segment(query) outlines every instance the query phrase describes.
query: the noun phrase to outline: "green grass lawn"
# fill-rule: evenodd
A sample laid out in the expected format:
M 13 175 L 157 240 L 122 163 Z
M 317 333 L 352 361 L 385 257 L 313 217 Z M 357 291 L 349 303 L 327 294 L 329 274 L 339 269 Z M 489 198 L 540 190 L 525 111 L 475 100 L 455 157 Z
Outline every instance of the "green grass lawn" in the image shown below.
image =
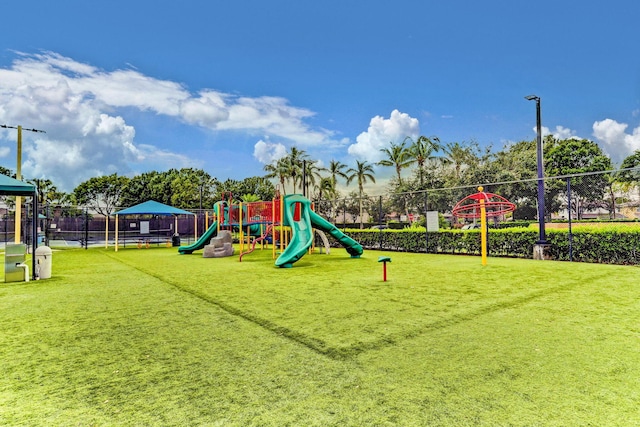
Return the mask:
M 290 269 L 274 268 L 270 250 L 257 251 L 243 258 L 203 259 L 200 252 L 180 256 L 174 248 L 112 250 L 99 249 L 54 251 L 52 279 L 34 282 L 0 284 L 0 357 L 3 375 L 0 379 L 0 425 L 49 425 L 378 426 L 640 426 L 640 269 L 634 267 L 491 258 L 483 268 L 479 257 L 367 252 L 359 259 L 350 259 L 343 249 L 334 249 L 330 255 L 307 255 Z M 383 282 L 379 255 L 389 255 L 388 282 Z

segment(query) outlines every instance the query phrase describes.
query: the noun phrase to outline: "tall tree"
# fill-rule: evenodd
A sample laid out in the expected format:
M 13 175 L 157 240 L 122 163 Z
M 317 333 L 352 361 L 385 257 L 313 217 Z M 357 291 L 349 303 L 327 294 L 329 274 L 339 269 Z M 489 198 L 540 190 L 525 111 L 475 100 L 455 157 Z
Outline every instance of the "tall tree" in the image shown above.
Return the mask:
M 348 166 L 342 162 L 332 159 L 327 170 L 329 174 L 328 178 L 323 178 L 320 184 L 321 188 L 319 197 L 326 196 L 331 199 L 327 204 L 325 211 L 330 211 L 329 216 L 335 220 L 337 213 L 337 199 L 340 194 L 338 190 L 338 178 L 342 178 L 346 181 L 348 177 L 347 172 Z
M 608 171 L 612 169 L 612 164 L 610 159 L 595 142 L 584 139 L 580 140 L 576 139 L 559 140 L 547 135 L 545 139 L 545 167 L 547 176 L 555 176 L 593 172 Z M 600 205 L 606 204 L 604 197 L 609 184 L 610 178 L 609 174 L 597 174 L 597 175 L 573 177 L 571 181 L 572 187 L 572 196 L 578 219 L 582 219 L 584 211 Z M 562 192 L 563 187 L 561 185 L 558 192 Z
M 395 170 L 399 184 L 402 185 L 402 181 L 401 174 L 402 170 L 408 167 L 415 162 L 415 158 L 412 156 L 411 151 L 406 147 L 406 140 L 399 144 L 392 142 L 391 143 L 390 147 L 379 150 L 385 154 L 386 158 L 378 162 L 379 165 L 389 167 L 393 167 Z
M 288 173 L 291 179 L 293 186 L 293 193 L 295 193 L 297 189 L 297 184 L 302 181 L 302 175 L 303 161 L 309 159 L 309 157 L 305 151 L 301 150 L 294 146 L 292 146 L 288 153 L 285 157 L 288 168 Z
M 120 206 L 130 206 L 151 200 L 185 209 L 192 209 L 211 206 L 217 189 L 218 180 L 212 177 L 202 169 L 183 168 L 181 169 L 170 169 L 164 172 L 152 171 L 143 173 L 130 179 L 121 193 Z
M 477 143 L 464 143 L 454 142 L 452 143 L 448 143 L 444 145 L 443 150 L 444 154 L 443 161 L 453 167 L 455 181 L 455 185 L 459 184 L 462 173 L 466 167 L 471 166 L 477 157 L 478 148 Z
M 505 183 L 490 190 L 515 203 L 517 207 L 513 214 L 514 219 L 535 219 L 537 212 L 537 181 L 533 180 L 537 177 L 536 147 L 536 140 L 507 144 L 495 154 L 493 161 L 495 174 L 491 182 L 501 182 Z
M 289 166 L 286 157 L 282 157 L 282 158 L 275 160 L 271 163 L 264 166 L 263 170 L 264 169 L 267 174 L 264 178 L 271 179 L 277 179 L 280 185 L 280 189 L 282 190 L 283 194 L 286 194 L 285 183 L 289 176 Z
M 392 142 L 390 148 L 380 149 L 388 158 L 381 160 L 378 164 L 383 166 L 394 167 L 396 172 L 397 181 L 394 192 L 399 195 L 399 208 L 404 210 L 407 218 L 409 218 L 409 208 L 408 203 L 407 187 L 403 181 L 401 175 L 401 171 L 416 162 L 417 160 L 412 151 L 406 144 L 408 137 L 400 144 L 396 144 Z
M 217 180 L 201 169 L 183 168 L 169 175 L 172 193 L 170 205 L 183 209 L 205 208 L 212 205 L 212 200 L 217 184 Z
M 318 199 L 322 200 L 324 196 L 331 198 L 335 195 L 335 188 L 332 181 L 331 177 L 322 177 L 317 185 Z
M 358 184 L 359 205 L 360 227 L 362 230 L 363 226 L 363 220 L 362 215 L 363 211 L 363 207 L 364 185 L 369 181 L 375 184 L 375 179 L 373 167 L 372 165 L 365 161 L 356 161 L 356 168 L 350 168 L 347 172 L 348 176 L 347 181 L 347 185 L 353 181 L 356 180 Z
M 331 218 L 335 217 L 333 216 L 334 211 L 335 191 L 330 177 L 322 177 L 314 187 L 315 192 L 315 210 L 322 215 Z M 326 198 L 331 200 L 323 200 Z
M 309 195 L 309 187 L 315 187 L 322 178 L 321 172 L 327 169 L 318 166 L 317 161 L 305 160 L 303 161 L 304 169 L 304 176 L 306 180 L 306 188 L 304 189 L 307 195 Z
M 164 189 L 156 190 L 156 188 L 163 179 L 164 173 L 155 171 L 151 171 L 137 175 L 130 179 L 121 194 L 120 205 L 124 207 L 132 206 L 148 200 L 154 200 L 163 203 L 167 202 L 157 196 L 161 195 L 164 191 Z
M 621 166 L 621 169 L 628 169 L 620 172 L 617 177 L 619 182 L 630 184 L 636 186 L 640 186 L 640 150 L 635 150 L 635 152 L 624 159 Z
M 620 189 L 629 193 L 629 195 L 624 202 L 629 202 L 631 199 L 630 193 L 635 190 L 640 191 L 640 150 L 634 150 L 636 151 L 624 159 L 621 165 L 621 169 L 624 169 L 618 173 L 615 178 Z
M 439 157 L 433 155 L 442 149 L 439 138 L 434 136 L 430 138 L 425 136 L 419 136 L 417 140 L 413 142 L 409 148 L 410 155 L 415 161 L 418 167 L 418 171 L 420 190 L 424 190 L 424 180 L 425 166 L 429 160 L 434 160 Z
M 339 162 L 341 161 L 331 160 L 328 169 L 330 176 L 332 186 L 334 190 L 337 190 L 337 179 L 342 178 L 346 180 L 348 177 L 346 170 L 348 168 L 346 164 Z
M 119 202 L 121 193 L 128 182 L 129 178 L 115 174 L 91 178 L 77 186 L 73 192 L 76 202 L 80 205 L 86 205 L 102 215 L 109 215 L 113 213 Z
M 222 193 L 231 193 L 235 199 L 239 199 L 244 202 L 264 200 L 262 201 L 272 200 L 275 195 L 275 187 L 267 178 L 254 176 L 255 177 L 249 177 L 242 180 L 236 180 L 228 179 L 220 184 L 219 184 L 216 199 L 221 201 L 222 197 Z
M 35 185 L 37 189 L 38 193 L 38 204 L 42 206 L 53 203 L 60 203 L 68 200 L 68 196 L 65 192 L 60 192 L 50 179 L 34 179 L 32 180 L 28 180 L 28 182 Z
M 588 172 L 595 172 L 611 170 L 612 166 L 610 159 L 595 142 L 584 139 L 571 139 L 561 140 L 548 136 L 545 140 L 545 164 L 546 174 L 552 176 L 583 173 Z

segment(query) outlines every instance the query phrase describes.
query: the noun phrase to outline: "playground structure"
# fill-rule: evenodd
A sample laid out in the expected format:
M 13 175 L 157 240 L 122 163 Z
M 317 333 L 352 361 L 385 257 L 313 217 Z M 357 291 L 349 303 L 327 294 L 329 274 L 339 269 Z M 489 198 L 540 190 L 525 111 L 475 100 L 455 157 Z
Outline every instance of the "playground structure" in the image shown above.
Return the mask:
M 233 203 L 229 200 L 223 200 L 215 203 L 213 219 L 205 232 L 194 244 L 178 247 L 179 254 L 190 254 L 203 248 L 222 231 L 226 230 L 238 233 L 240 246 L 240 259 L 254 251 L 259 242 L 263 248 L 265 243 L 271 243 L 276 266 L 289 269 L 313 247 L 315 229 L 326 239 L 325 233 L 336 239 L 347 251 L 352 258 L 358 258 L 363 252 L 362 246 L 312 210 L 311 202 L 302 195 L 294 194 L 278 197 L 271 201 L 265 201 L 245 203 Z M 276 259 L 277 249 L 279 254 Z

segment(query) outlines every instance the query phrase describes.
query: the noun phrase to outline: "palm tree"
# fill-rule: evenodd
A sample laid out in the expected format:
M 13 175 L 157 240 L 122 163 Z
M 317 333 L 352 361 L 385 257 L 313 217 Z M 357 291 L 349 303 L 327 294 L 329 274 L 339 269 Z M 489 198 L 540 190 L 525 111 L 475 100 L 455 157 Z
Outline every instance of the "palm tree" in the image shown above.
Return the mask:
M 64 193 L 59 192 L 58 190 L 51 180 L 47 179 L 35 179 L 26 181 L 34 185 L 35 185 L 38 191 L 38 205 L 43 206 L 50 202 L 54 202 L 64 197 Z
M 335 160 L 331 160 L 328 169 L 330 176 L 331 182 L 334 189 L 337 189 L 337 178 L 342 178 L 346 180 L 349 177 L 345 171 L 347 165 Z
M 396 171 L 398 181 L 398 185 L 397 187 L 398 191 L 405 191 L 401 177 L 401 171 L 417 161 L 410 149 L 406 145 L 406 140 L 411 138 L 407 137 L 401 144 L 396 144 L 392 142 L 390 148 L 381 149 L 381 151 L 386 154 L 387 158 L 382 160 L 377 164 L 384 166 L 393 166 Z M 407 195 L 403 194 L 401 197 L 406 216 L 409 217 L 409 213 L 407 201 Z
M 308 195 L 309 186 L 315 186 L 318 181 L 322 178 L 320 172 L 327 170 L 324 168 L 322 168 L 317 165 L 317 161 L 303 160 L 304 169 L 304 173 L 306 178 L 306 188 L 304 189 Z
M 337 206 L 336 208 L 337 201 L 335 200 L 339 195 L 337 182 L 338 178 L 342 178 L 346 180 L 348 177 L 346 170 L 348 167 L 347 165 L 339 161 L 331 159 L 328 169 L 329 175 L 328 179 L 330 187 L 330 192 L 328 185 L 325 184 L 325 190 L 323 190 L 332 201 L 330 202 L 330 206 L 333 213 L 337 216 Z M 335 222 L 335 216 L 334 219 Z
M 293 185 L 293 193 L 295 193 L 297 188 L 297 184 L 299 180 L 301 180 L 302 175 L 303 161 L 308 159 L 309 157 L 304 150 L 300 150 L 293 146 L 291 146 L 289 153 L 285 157 L 288 168 L 288 173 L 291 178 Z
M 426 161 L 437 159 L 438 157 L 432 154 L 442 149 L 439 139 L 436 137 L 429 138 L 424 136 L 419 136 L 417 140 L 409 147 L 410 155 L 414 159 L 418 166 L 419 182 L 421 191 L 423 188 L 423 180 Z
M 347 172 L 348 175 L 346 183 L 350 184 L 353 180 L 357 180 L 358 184 L 359 204 L 360 228 L 363 229 L 363 223 L 362 219 L 363 207 L 362 201 L 364 192 L 364 185 L 369 181 L 375 184 L 375 180 L 373 166 L 365 161 L 356 161 L 356 168 L 350 168 Z
M 330 177 L 322 177 L 315 188 L 317 189 L 318 193 L 318 200 L 322 200 L 323 196 L 332 197 L 335 193 L 335 187 L 334 187 Z
M 335 207 L 334 209 L 336 193 L 331 181 L 331 177 L 321 177 L 317 183 L 313 185 L 314 197 L 316 201 L 314 208 L 315 211 L 329 218 L 334 219 L 335 215 Z M 324 197 L 327 200 L 323 200 Z
M 406 168 L 415 162 L 415 161 L 406 145 L 406 140 L 399 144 L 392 142 L 390 148 L 385 148 L 380 150 L 388 157 L 377 163 L 382 166 L 394 167 L 397 175 L 399 185 L 402 185 L 401 173 L 402 169 Z
M 459 182 L 463 166 L 471 164 L 476 157 L 474 151 L 476 151 L 477 145 L 464 145 L 457 142 L 448 143 L 442 148 L 445 155 L 443 160 L 445 163 L 452 164 L 454 168 L 454 174 L 457 182 L 458 180 Z
M 264 170 L 268 173 L 264 177 L 270 179 L 274 178 L 278 180 L 281 188 L 284 194 L 286 195 L 285 185 L 285 181 L 288 179 L 290 170 L 288 163 L 285 157 L 284 157 L 264 166 Z

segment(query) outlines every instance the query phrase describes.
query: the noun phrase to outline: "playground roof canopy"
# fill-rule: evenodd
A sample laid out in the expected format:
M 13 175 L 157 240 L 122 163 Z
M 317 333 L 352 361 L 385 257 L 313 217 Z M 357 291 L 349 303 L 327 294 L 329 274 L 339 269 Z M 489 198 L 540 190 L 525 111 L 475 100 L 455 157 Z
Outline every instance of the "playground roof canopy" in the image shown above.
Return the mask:
M 36 193 L 36 189 L 34 185 L 30 184 L 24 182 L 10 177 L 5 175 L 0 174 L 0 194 L 5 195 L 28 196 L 32 196 Z
M 150 200 L 116 212 L 115 215 L 142 215 L 146 214 L 161 215 L 194 215 L 194 213 L 157 202 L 158 201 Z

